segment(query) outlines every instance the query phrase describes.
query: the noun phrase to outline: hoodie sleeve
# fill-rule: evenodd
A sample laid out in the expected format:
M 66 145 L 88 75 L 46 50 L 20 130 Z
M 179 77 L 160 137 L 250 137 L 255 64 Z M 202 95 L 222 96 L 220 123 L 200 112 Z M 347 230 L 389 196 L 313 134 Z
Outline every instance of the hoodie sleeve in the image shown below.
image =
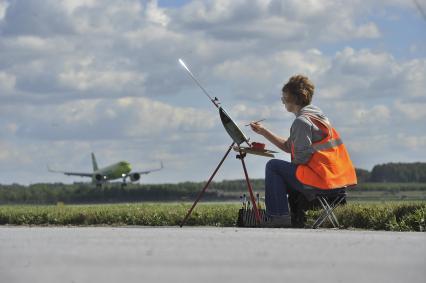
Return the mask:
M 284 152 L 291 153 L 290 138 L 289 138 L 284 142 L 283 147 L 284 148 L 282 148 Z
M 295 120 L 291 128 L 290 138 L 294 147 L 294 156 L 293 163 L 298 164 L 303 164 L 307 163 L 310 159 L 313 153 L 312 142 L 312 131 L 311 124 L 306 120 L 298 116 Z

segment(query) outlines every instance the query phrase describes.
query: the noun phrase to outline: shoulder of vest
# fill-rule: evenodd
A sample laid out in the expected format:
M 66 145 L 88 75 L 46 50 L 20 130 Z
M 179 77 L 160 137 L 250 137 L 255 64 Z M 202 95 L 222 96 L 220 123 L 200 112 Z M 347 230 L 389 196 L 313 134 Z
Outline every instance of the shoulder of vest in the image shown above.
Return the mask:
M 301 115 L 297 117 L 296 118 L 293 123 L 293 125 L 299 124 L 300 125 L 307 125 L 311 126 L 313 124 L 311 120 L 308 117 Z

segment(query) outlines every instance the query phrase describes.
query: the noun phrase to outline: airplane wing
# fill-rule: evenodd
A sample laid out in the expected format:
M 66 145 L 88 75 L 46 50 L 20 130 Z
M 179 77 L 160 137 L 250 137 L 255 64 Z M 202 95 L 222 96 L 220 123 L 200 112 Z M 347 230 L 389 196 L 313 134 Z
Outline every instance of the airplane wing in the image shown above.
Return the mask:
M 162 161 L 161 164 L 160 168 L 152 169 L 144 171 L 134 172 L 128 173 L 130 174 L 135 173 L 142 174 L 140 175 L 144 174 L 148 174 L 152 172 L 158 171 L 164 168 L 163 163 Z
M 51 169 L 48 165 L 47 167 L 49 172 L 57 173 L 61 173 L 65 175 L 72 176 L 88 177 L 92 177 L 93 175 L 93 173 L 89 173 L 73 172 L 62 171 Z

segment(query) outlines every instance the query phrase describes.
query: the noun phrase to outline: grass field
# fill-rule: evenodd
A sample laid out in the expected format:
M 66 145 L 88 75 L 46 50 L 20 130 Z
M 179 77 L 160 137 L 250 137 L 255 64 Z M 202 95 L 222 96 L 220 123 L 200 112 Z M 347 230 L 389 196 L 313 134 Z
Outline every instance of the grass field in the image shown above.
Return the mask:
M 151 203 L 83 205 L 64 205 L 60 203 L 56 205 L 14 205 L 0 206 L 0 225 L 7 225 L 133 225 L 156 226 L 176 226 L 180 224 L 191 203 Z M 382 203 L 376 202 L 353 202 L 336 209 L 336 214 L 343 228 L 354 228 L 376 230 L 405 231 L 426 231 L 425 226 L 426 202 L 386 202 Z M 186 225 L 209 226 L 220 226 L 231 227 L 236 225 L 237 215 L 241 204 L 235 203 L 200 203 L 194 210 Z M 307 213 L 307 224 L 311 224 L 319 212 L 314 210 Z

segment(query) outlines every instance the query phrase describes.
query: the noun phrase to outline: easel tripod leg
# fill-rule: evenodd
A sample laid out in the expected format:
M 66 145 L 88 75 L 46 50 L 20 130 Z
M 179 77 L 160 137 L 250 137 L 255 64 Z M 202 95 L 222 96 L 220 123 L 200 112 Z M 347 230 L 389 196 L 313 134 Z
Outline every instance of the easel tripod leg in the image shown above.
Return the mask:
M 240 150 L 240 157 L 242 164 L 248 189 L 255 214 L 255 216 L 257 224 L 260 224 L 261 220 L 260 215 L 253 192 L 248 175 L 244 160 L 244 156 L 242 152 Z
M 209 179 L 203 188 L 198 195 L 197 198 L 181 223 L 180 226 L 181 227 L 185 224 L 192 211 L 208 187 L 214 177 L 226 158 L 232 149 L 235 143 L 233 142 L 228 149 L 226 153 L 218 165 Z

